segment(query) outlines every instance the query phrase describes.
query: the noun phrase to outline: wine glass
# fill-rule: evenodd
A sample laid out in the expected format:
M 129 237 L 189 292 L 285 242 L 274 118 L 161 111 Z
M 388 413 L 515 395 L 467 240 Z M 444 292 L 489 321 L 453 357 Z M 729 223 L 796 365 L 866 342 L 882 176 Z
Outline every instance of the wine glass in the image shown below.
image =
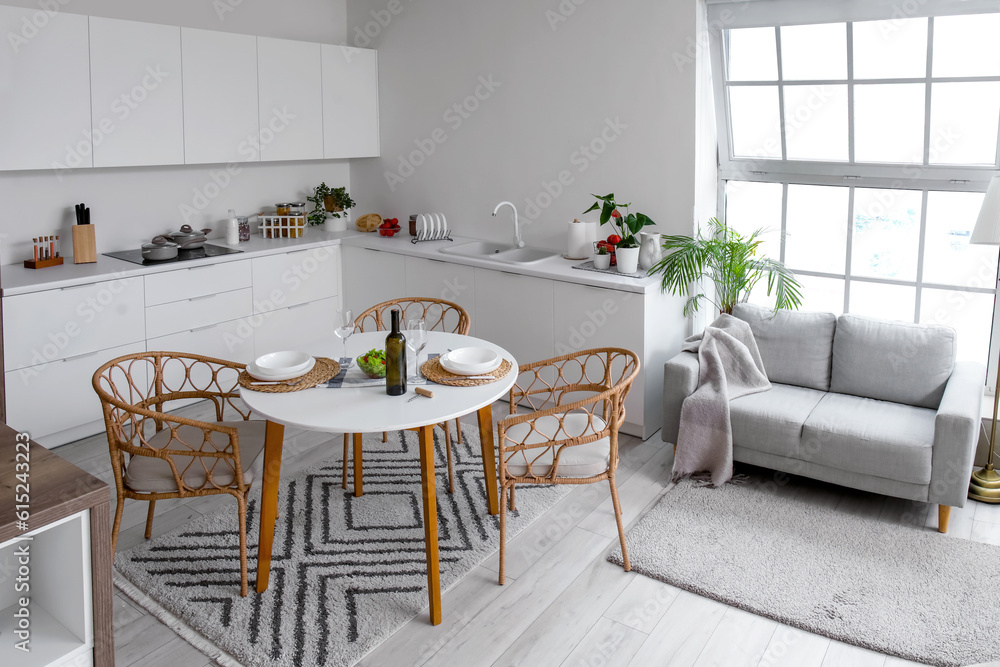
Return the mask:
M 407 348 L 414 354 L 415 366 L 414 375 L 410 378 L 411 382 L 420 380 L 420 354 L 427 343 L 427 334 L 426 323 L 423 318 L 409 320 L 407 327 L 406 340 Z
M 347 350 L 347 339 L 355 332 L 355 324 L 352 311 L 349 309 L 339 309 L 336 311 L 335 322 L 336 322 L 335 333 L 337 337 L 343 340 L 344 353 L 343 358 L 346 364 L 348 359 Z

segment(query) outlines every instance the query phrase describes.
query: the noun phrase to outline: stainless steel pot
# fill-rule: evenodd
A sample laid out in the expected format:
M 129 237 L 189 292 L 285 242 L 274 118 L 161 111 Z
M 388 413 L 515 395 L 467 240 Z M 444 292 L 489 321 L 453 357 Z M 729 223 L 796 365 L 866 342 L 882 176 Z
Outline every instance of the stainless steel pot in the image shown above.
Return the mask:
M 195 230 L 189 225 L 183 225 L 178 232 L 173 232 L 166 235 L 172 241 L 180 245 L 182 249 L 189 250 L 197 249 L 202 247 L 207 239 L 207 234 L 211 232 L 212 228 L 206 228 L 199 230 Z
M 156 261 L 170 260 L 176 258 L 178 254 L 179 246 L 175 243 L 165 236 L 157 236 L 149 243 L 142 244 L 141 249 L 142 256 L 145 260 Z

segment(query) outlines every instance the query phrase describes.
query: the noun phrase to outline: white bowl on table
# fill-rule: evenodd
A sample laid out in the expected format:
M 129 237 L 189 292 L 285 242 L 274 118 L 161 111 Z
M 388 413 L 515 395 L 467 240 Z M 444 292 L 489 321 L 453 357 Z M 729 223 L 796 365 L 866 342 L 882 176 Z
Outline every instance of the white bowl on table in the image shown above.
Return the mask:
M 280 381 L 295 378 L 307 373 L 315 366 L 315 359 L 306 353 L 295 351 L 280 351 L 263 355 L 247 365 L 247 371 L 254 378 L 267 381 Z
M 441 356 L 440 361 L 442 367 L 454 374 L 466 376 L 479 375 L 489 373 L 499 368 L 502 362 L 500 355 L 494 351 L 486 348 L 476 347 L 469 347 L 456 349 Z

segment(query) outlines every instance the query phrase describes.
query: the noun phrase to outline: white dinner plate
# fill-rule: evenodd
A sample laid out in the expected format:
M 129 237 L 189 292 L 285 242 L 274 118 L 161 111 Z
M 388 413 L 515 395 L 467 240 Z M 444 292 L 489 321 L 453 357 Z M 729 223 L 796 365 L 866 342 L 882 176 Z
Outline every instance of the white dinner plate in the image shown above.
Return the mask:
M 316 363 L 314 358 L 310 356 L 307 361 L 296 366 L 280 369 L 264 368 L 258 365 L 256 361 L 247 365 L 247 371 L 250 376 L 258 380 L 265 381 L 281 381 L 295 378 L 303 375 L 312 370 Z
M 499 368 L 502 363 L 502 358 L 495 351 L 485 348 L 469 347 L 454 350 L 440 357 L 440 364 L 447 370 L 452 373 L 465 376 L 478 375 L 491 372 Z

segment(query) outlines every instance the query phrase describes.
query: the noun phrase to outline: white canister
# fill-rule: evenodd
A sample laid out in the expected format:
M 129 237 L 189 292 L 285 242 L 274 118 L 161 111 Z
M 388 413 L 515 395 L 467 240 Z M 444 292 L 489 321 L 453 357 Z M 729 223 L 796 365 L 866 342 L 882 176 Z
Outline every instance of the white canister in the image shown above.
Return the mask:
M 227 222 L 226 231 L 226 245 L 237 245 L 240 241 L 239 221 L 234 214 Z

